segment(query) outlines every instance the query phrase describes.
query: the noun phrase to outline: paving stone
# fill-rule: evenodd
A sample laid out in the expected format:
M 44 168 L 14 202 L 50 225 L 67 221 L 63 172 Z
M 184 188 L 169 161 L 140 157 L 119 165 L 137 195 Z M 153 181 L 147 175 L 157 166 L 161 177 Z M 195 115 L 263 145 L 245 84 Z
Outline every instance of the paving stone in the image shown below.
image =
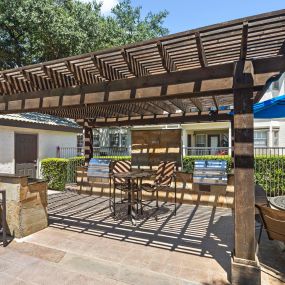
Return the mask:
M 66 252 L 55 249 L 30 243 L 25 242 L 21 243 L 13 242 L 9 245 L 9 249 L 13 249 L 20 253 L 21 253 L 39 258 L 45 260 L 52 262 L 58 263 L 64 256 Z
M 103 260 L 87 258 L 88 257 L 79 256 L 71 254 L 66 254 L 65 256 L 60 263 L 61 267 L 66 268 L 75 272 L 86 274 L 90 276 L 95 276 L 93 275 L 99 276 L 106 277 L 114 279 L 117 279 L 120 266 L 118 263 L 115 263 L 107 262 Z
M 37 285 L 34 283 L 28 283 L 15 277 L 5 273 L 0 273 L 0 285 Z
M 41 284 L 50 285 L 64 284 L 73 285 L 97 284 L 108 285 L 206 285 L 228 285 L 227 274 L 230 269 L 230 253 L 233 247 L 232 232 L 233 226 L 232 211 L 228 209 L 216 208 L 206 206 L 186 205 L 179 207 L 176 218 L 168 213 L 161 216 L 157 221 L 152 217 L 146 220 L 140 220 L 140 224 L 134 228 L 129 221 L 115 220 L 111 217 L 106 198 L 94 197 L 80 197 L 76 194 L 60 193 L 53 195 L 53 202 L 49 202 L 49 209 L 53 208 L 50 223 L 50 227 L 25 238 L 18 244 L 14 241 L 11 245 L 4 249 L 0 247 L 0 279 L 9 281 L 9 285 L 13 282 L 25 282 L 21 284 L 37 285 Z M 263 285 L 279 285 L 276 279 L 272 279 L 264 272 Z M 270 257 L 267 261 L 274 265 L 285 259 L 279 254 L 276 258 Z M 271 246 L 267 247 L 267 240 L 263 237 L 262 244 L 271 250 Z M 267 258 L 264 249 L 261 253 L 261 258 Z M 96 215 L 93 211 L 100 211 Z

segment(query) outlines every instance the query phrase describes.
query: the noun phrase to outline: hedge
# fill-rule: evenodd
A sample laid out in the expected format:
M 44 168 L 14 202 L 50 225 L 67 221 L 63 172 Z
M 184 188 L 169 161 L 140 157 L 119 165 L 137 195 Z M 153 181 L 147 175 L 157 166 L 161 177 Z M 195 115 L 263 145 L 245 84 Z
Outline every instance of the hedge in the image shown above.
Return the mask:
M 268 195 L 285 195 L 285 156 L 264 156 L 260 155 L 255 157 L 255 181 L 265 189 Z
M 41 172 L 42 176 L 48 183 L 48 188 L 55 190 L 65 190 L 65 183 L 74 183 L 76 180 L 75 173 L 78 166 L 84 166 L 84 156 L 74 157 L 66 159 L 60 158 L 49 158 L 41 160 Z M 94 158 L 102 158 L 116 160 L 127 160 L 131 158 L 130 156 L 110 156 L 106 157 L 98 156 L 94 156 Z
M 67 175 L 68 159 L 58 158 L 46 158 L 48 159 L 43 159 L 41 162 L 41 172 L 43 179 L 45 179 L 48 183 L 48 185 L 50 189 L 59 190 L 64 190 L 67 179 Z
M 67 178 L 66 183 L 71 183 L 76 182 L 76 168 L 80 166 L 83 166 L 85 161 L 84 156 L 79 156 L 81 157 L 73 157 L 68 159 L 67 172 Z
M 261 185 L 267 191 L 268 195 L 285 194 L 285 156 L 260 156 L 255 156 L 255 182 Z M 65 190 L 65 184 L 68 183 L 75 182 L 75 171 L 78 166 L 84 165 L 84 157 L 74 157 L 69 159 L 55 158 L 49 158 L 41 161 L 41 170 L 43 178 L 48 181 L 48 185 L 50 189 L 61 190 Z M 216 156 L 207 155 L 205 156 L 185 156 L 183 159 L 183 171 L 192 173 L 194 169 L 194 161 L 199 159 L 208 160 L 227 160 L 227 172 L 230 173 L 233 167 L 231 157 L 227 155 L 221 156 L 222 155 Z M 96 156 L 96 158 L 103 158 L 116 160 L 129 159 L 132 157 L 128 156 L 112 156 L 106 157 Z
M 266 191 L 268 196 L 275 195 L 285 195 L 285 156 L 275 155 L 277 156 L 269 156 L 257 155 L 254 160 L 255 176 L 255 182 L 263 187 Z M 184 171 L 192 173 L 194 169 L 194 160 L 226 160 L 228 165 L 227 172 L 230 173 L 233 167 L 232 160 L 230 156 L 216 156 L 206 155 L 204 156 L 185 156 L 183 159 L 183 169 Z

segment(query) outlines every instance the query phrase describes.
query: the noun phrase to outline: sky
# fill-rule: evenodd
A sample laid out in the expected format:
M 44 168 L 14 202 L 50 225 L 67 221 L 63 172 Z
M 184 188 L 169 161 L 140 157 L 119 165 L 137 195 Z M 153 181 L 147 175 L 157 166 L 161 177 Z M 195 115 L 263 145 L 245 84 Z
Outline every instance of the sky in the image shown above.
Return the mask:
M 165 26 L 169 29 L 170 33 L 174 33 L 183 31 L 208 25 L 244 17 L 285 8 L 285 0 L 132 0 L 133 6 L 142 6 L 143 16 L 149 11 L 156 12 L 165 9 L 169 12 L 169 14 L 165 22 Z M 103 4 L 102 10 L 104 14 L 108 14 L 112 7 L 120 0 L 102 0 Z M 86 2 L 90 0 L 81 0 Z

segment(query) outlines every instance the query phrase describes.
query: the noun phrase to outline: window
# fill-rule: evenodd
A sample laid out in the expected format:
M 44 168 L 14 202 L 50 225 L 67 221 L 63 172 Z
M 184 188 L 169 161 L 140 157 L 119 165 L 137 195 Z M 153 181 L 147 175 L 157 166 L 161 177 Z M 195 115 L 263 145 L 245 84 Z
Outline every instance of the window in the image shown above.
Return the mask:
M 229 145 L 229 141 L 228 134 L 222 134 L 221 146 L 224 147 L 228 147 Z
M 127 129 L 121 128 L 123 129 L 109 129 L 109 147 L 128 147 L 128 133 Z
M 83 135 L 82 134 L 78 134 L 77 137 L 77 148 L 82 148 L 83 146 Z
M 121 134 L 121 147 L 127 147 L 127 134 Z
M 82 134 L 78 134 L 77 137 L 77 148 L 76 155 L 79 156 L 83 155 L 83 136 Z
M 196 137 L 196 147 L 206 147 L 206 135 L 204 134 L 197 134 Z
M 278 147 L 279 145 L 279 131 L 277 130 L 273 130 L 273 147 Z
M 191 139 L 191 134 L 188 134 L 187 139 L 187 146 L 190 147 L 192 146 L 192 141 L 191 143 L 192 137 Z
M 100 137 L 98 133 L 94 134 L 93 135 L 93 147 L 100 147 Z M 83 146 L 83 136 L 82 134 L 78 134 L 77 137 L 77 148 L 83 148 L 84 144 Z
M 110 147 L 119 147 L 120 145 L 120 134 L 118 133 L 112 133 L 110 134 L 109 135 Z
M 95 133 L 95 135 L 93 132 L 93 147 L 100 147 L 100 137 L 99 133 Z
M 266 130 L 256 130 L 258 131 L 254 131 L 254 145 L 257 147 L 267 147 L 268 145 L 268 131 Z

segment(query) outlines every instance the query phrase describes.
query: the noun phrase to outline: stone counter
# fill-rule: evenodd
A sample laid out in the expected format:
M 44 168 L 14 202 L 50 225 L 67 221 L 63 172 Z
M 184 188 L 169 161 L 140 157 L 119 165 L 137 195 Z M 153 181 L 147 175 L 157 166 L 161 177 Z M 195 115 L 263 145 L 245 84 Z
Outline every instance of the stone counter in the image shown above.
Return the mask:
M 48 226 L 47 203 L 47 183 L 43 181 L 34 179 L 30 179 L 26 176 L 19 176 L 7 174 L 0 174 L 0 189 L 6 190 L 7 210 L 7 220 L 8 232 L 13 236 L 17 238 L 21 238 L 36 232 L 45 228 Z

